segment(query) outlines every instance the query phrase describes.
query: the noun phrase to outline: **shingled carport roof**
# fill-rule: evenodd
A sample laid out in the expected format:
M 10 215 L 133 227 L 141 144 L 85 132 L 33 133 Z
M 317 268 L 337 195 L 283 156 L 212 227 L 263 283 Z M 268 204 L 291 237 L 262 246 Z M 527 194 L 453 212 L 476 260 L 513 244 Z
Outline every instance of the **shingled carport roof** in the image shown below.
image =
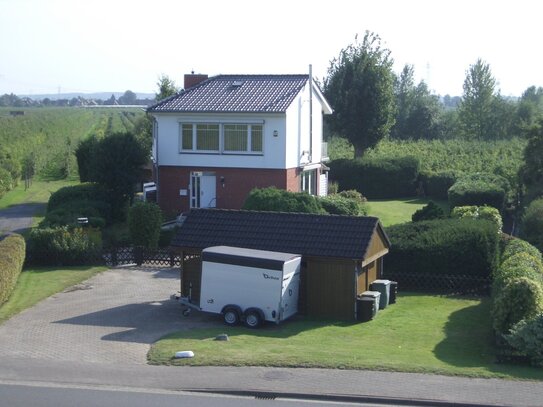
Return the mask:
M 266 212 L 209 209 L 192 209 L 170 245 L 184 250 L 191 249 L 202 250 L 208 247 L 222 245 L 280 252 L 297 253 L 307 256 L 359 259 L 364 259 L 374 233 L 378 229 L 382 232 L 386 245 L 391 245 L 377 217 L 370 217 L 302 214 L 298 213 Z

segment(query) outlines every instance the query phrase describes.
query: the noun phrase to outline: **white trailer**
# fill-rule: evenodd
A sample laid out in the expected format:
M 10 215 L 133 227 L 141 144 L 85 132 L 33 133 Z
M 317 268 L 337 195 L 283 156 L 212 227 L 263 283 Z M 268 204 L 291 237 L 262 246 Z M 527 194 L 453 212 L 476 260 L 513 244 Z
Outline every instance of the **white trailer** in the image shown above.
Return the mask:
M 300 280 L 300 272 L 301 256 L 294 254 L 249 249 L 225 246 L 217 246 L 204 249 L 202 253 L 202 268 L 200 302 L 200 309 L 206 312 L 222 314 L 226 325 L 235 325 L 243 321 L 247 327 L 256 328 L 264 321 L 268 321 L 278 323 L 294 315 L 298 310 L 298 299 Z

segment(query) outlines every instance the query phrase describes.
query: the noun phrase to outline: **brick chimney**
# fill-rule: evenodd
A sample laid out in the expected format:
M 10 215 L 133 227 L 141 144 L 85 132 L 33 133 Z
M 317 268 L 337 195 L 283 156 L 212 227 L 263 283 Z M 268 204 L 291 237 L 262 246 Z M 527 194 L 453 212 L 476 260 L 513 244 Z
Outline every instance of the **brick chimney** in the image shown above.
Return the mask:
M 208 79 L 208 75 L 206 74 L 194 74 L 193 72 L 190 74 L 185 74 L 184 77 L 184 88 L 185 90 L 197 85 L 198 84 Z

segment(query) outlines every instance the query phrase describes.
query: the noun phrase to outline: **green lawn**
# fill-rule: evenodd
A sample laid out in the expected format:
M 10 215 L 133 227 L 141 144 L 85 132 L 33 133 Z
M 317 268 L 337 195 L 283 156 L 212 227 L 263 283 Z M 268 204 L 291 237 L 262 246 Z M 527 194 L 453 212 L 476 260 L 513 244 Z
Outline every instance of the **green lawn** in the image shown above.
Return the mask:
M 7 302 L 0 306 L 0 323 L 1 323 L 18 313 L 34 305 L 44 299 L 69 287 L 88 279 L 97 273 L 107 269 L 104 267 L 84 267 L 46 268 L 33 268 L 25 270 L 20 274 L 15 289 Z
M 369 211 L 368 215 L 378 217 L 383 225 L 384 227 L 401 223 L 410 222 L 412 214 L 427 204 L 431 200 L 426 198 L 401 198 L 403 199 L 387 200 L 374 200 L 368 201 Z M 448 203 L 445 201 L 435 201 L 447 214 L 449 210 Z
M 29 189 L 25 191 L 24 181 L 20 181 L 18 186 L 12 190 L 8 192 L 5 196 L 0 199 L 0 209 L 3 209 L 13 205 L 24 203 L 41 203 L 46 204 L 48 201 L 51 194 L 61 188 L 65 186 L 78 184 L 80 180 L 74 179 L 53 180 L 35 179 Z
M 168 335 L 153 345 L 148 355 L 150 364 L 193 365 L 307 367 L 354 369 L 371 369 L 397 371 L 435 373 L 476 377 L 498 377 L 543 380 L 543 370 L 530 367 L 496 364 L 489 314 L 490 299 L 473 299 L 415 294 L 402 294 L 396 303 L 379 312 L 375 320 L 365 323 L 354 323 L 297 319 L 278 326 L 268 325 L 259 330 L 252 330 L 242 327 L 231 328 L 223 325 L 214 328 L 189 330 Z M 173 359 L 176 351 L 191 350 L 195 353 L 194 359 Z M 212 340 L 220 333 L 228 333 L 229 342 Z

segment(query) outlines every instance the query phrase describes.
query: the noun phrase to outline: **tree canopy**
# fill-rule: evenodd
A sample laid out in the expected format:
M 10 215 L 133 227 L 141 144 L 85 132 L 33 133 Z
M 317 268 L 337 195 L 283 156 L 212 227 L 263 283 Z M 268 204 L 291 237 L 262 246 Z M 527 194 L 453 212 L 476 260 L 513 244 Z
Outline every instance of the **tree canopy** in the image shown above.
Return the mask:
M 479 58 L 475 64 L 471 65 L 467 71 L 465 80 L 463 86 L 463 95 L 461 103 L 459 106 L 459 116 L 465 134 L 468 138 L 483 139 L 491 137 L 491 132 L 493 116 L 492 112 L 496 97 L 495 91 L 496 81 L 492 75 L 489 65 Z
M 179 90 L 176 85 L 175 82 L 166 75 L 162 74 L 157 81 L 158 93 L 156 93 L 156 98 L 157 102 L 162 100 L 168 97 L 175 95 Z
M 324 93 L 335 111 L 328 120 L 331 130 L 345 136 L 354 145 L 356 157 L 360 157 L 366 149 L 374 146 L 384 137 L 389 134 L 390 130 L 394 123 L 394 74 L 392 70 L 393 61 L 389 50 L 382 47 L 380 37 L 374 33 L 366 32 L 360 44 L 355 37 L 354 43 L 341 50 L 339 56 L 331 61 L 328 71 L 328 75 L 324 82 Z

